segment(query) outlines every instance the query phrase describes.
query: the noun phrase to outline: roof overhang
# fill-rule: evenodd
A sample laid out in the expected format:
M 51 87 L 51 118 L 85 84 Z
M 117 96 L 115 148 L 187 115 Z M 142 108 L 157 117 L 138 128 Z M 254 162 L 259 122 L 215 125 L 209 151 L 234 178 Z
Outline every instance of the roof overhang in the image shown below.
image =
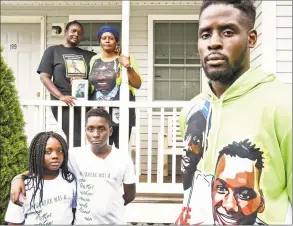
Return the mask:
M 74 6 L 81 6 L 86 7 L 86 6 L 90 7 L 95 6 L 120 6 L 122 5 L 122 1 L 110 1 L 94 0 L 84 1 L 80 0 L 68 1 L 57 1 L 51 0 L 53 1 L 48 0 L 38 1 L 23 1 L 11 0 L 9 1 L 1 1 L 1 6 L 49 6 L 47 7 L 54 6 L 63 7 Z M 137 6 L 144 5 L 196 5 L 200 5 L 202 1 L 193 1 L 195 0 L 183 1 L 177 0 L 173 1 L 169 0 L 151 1 L 142 1 L 144 0 L 137 1 L 131 0 L 130 3 L 132 6 L 139 5 Z

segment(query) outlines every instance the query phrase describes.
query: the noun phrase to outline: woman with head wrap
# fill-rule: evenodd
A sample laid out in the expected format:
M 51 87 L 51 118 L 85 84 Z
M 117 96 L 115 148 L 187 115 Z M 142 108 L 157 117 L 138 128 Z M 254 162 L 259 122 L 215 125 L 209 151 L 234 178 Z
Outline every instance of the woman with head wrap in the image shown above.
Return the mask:
M 135 93 L 134 88 L 139 89 L 142 81 L 134 58 L 130 56 L 125 56 L 121 54 L 118 44 L 119 38 L 119 33 L 113 26 L 105 25 L 98 30 L 97 37 L 103 52 L 95 56 L 91 59 L 90 66 L 89 82 L 92 85 L 93 91 L 88 99 L 92 100 L 111 101 L 119 100 L 120 88 L 122 80 L 121 71 L 123 66 L 126 68 L 129 82 L 129 101 L 135 101 Z M 119 108 L 110 108 L 110 113 L 112 117 L 113 134 L 109 139 L 110 146 L 114 143 L 117 148 L 119 148 Z M 130 138 L 131 129 L 135 124 L 135 109 L 129 109 L 129 136 Z

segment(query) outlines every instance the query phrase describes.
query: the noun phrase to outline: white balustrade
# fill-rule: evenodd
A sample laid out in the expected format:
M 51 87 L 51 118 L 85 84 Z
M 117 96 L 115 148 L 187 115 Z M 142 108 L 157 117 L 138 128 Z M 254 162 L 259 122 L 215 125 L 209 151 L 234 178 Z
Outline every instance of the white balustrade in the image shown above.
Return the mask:
M 132 128 L 133 137 L 131 145 L 131 150 L 135 152 L 135 168 L 137 184 L 137 193 L 182 193 L 183 191 L 181 183 L 177 181 L 179 169 L 176 165 L 176 157 L 179 158 L 183 150 L 182 143 L 176 141 L 181 139 L 178 132 L 179 128 L 178 121 L 180 110 L 186 102 L 159 101 L 153 102 L 134 102 L 122 103 L 118 101 L 105 102 L 97 101 L 76 101 L 75 107 L 81 107 L 81 147 L 87 143 L 85 137 L 85 116 L 87 107 L 104 107 L 108 112 L 110 107 L 121 107 L 122 104 L 128 108 L 135 108 L 136 112 L 136 126 Z M 49 101 L 22 101 L 21 103 L 26 124 L 26 131 L 29 143 L 35 134 L 45 129 L 46 131 L 53 130 L 58 132 L 62 131 L 62 106 L 66 106 L 63 102 L 57 101 Z M 69 147 L 73 147 L 73 139 L 74 107 L 70 107 L 69 114 L 70 129 L 69 134 L 70 139 Z M 52 123 L 53 117 L 50 110 L 52 106 L 58 107 L 58 122 Z M 168 156 L 171 156 L 171 178 L 169 175 L 169 167 Z M 40 117 L 46 117 L 45 125 L 41 125 L 38 121 L 42 121 Z M 167 182 L 165 181 L 168 176 L 172 181 Z M 119 131 L 126 131 L 122 126 Z M 42 113 L 45 108 L 46 114 Z M 124 128 L 129 126 L 124 124 Z M 126 147 L 120 147 L 121 150 Z

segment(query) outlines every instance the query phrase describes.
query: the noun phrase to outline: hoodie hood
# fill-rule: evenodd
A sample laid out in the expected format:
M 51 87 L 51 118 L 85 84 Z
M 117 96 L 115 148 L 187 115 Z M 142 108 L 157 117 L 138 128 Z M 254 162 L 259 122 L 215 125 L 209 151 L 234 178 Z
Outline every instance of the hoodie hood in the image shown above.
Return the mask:
M 254 68 L 250 68 L 242 75 L 224 92 L 220 98 L 220 99 L 214 94 L 210 86 L 207 92 L 212 97 L 213 101 L 217 102 L 221 100 L 221 101 L 226 102 L 231 101 L 237 99 L 246 94 L 250 92 L 257 87 L 265 83 L 270 82 L 276 79 L 276 76 L 273 74 L 267 73 L 260 70 Z

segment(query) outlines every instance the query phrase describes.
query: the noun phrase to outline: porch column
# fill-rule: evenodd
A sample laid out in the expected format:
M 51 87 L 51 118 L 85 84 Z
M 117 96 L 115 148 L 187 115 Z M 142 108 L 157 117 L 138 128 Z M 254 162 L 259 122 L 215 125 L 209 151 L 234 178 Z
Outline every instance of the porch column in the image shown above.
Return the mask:
M 123 66 L 122 75 L 122 81 L 120 89 L 120 116 L 119 146 L 120 150 L 125 152 L 128 153 L 129 130 L 129 111 L 128 109 L 129 97 L 128 78 L 126 69 Z M 123 0 L 122 3 L 122 44 L 121 42 L 122 48 L 122 54 L 128 56 L 129 56 L 129 27 L 130 5 L 130 1 L 128 0 Z

